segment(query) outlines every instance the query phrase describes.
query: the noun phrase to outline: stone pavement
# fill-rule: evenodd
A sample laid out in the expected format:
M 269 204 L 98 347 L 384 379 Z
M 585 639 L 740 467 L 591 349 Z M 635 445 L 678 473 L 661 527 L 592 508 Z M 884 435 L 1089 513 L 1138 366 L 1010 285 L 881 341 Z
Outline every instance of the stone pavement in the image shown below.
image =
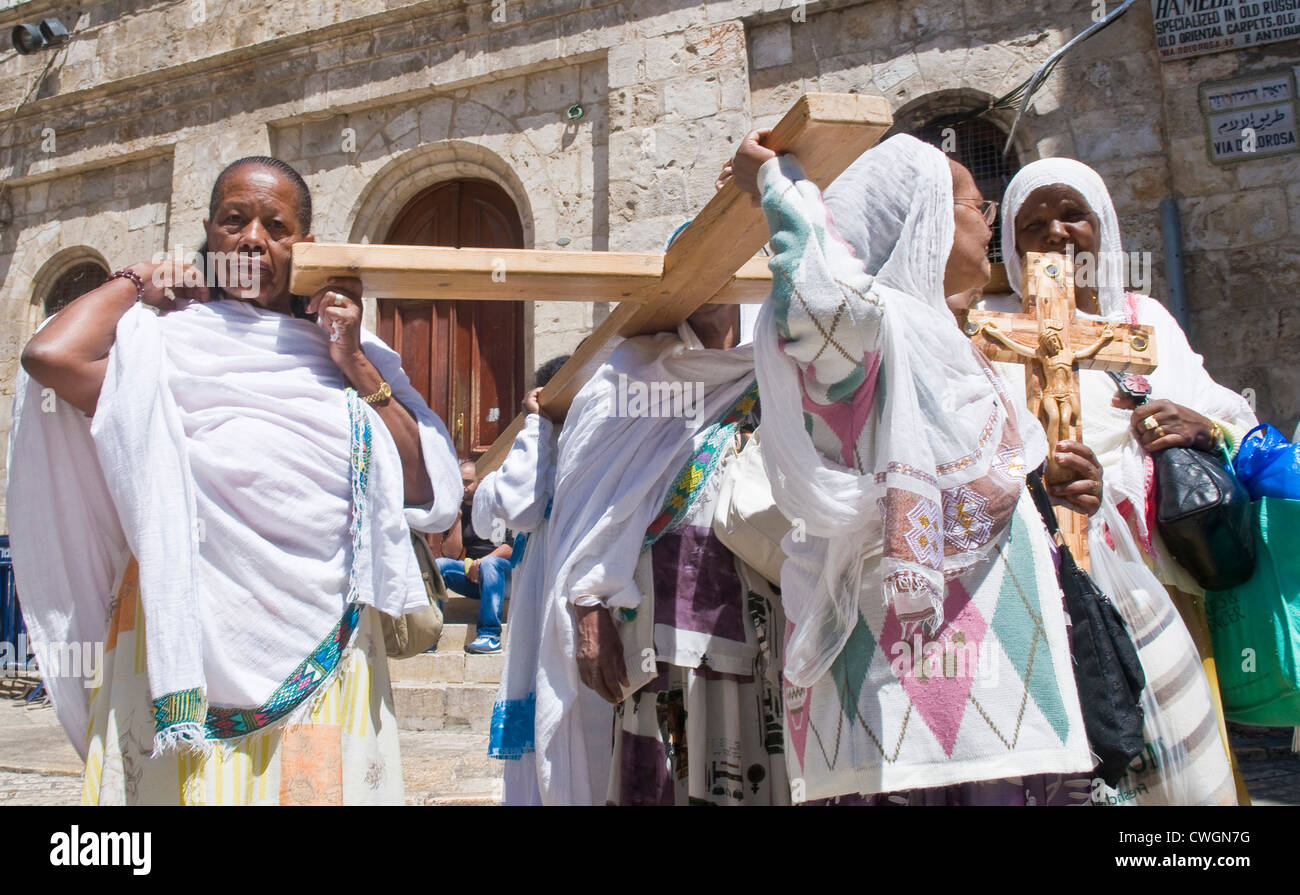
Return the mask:
M 77 805 L 80 801 L 82 765 L 48 706 L 28 707 L 15 699 L 15 681 L 0 681 L 0 806 Z M 439 730 L 400 730 L 400 740 L 408 805 L 499 804 L 501 762 L 486 757 L 486 733 L 473 729 L 455 728 Z M 1300 756 L 1290 751 L 1291 730 L 1248 728 L 1230 725 L 1232 740 L 1254 804 L 1261 806 L 1300 806 Z
M 1300 755 L 1291 750 L 1293 730 L 1277 728 L 1258 728 L 1229 724 L 1229 735 L 1253 804 L 1260 806 L 1300 806 Z
M 15 698 L 14 681 L 4 681 L 0 689 L 0 806 L 80 805 L 82 764 L 49 705 L 27 706 Z M 486 756 L 487 734 L 465 729 L 416 731 L 403 729 L 398 731 L 408 805 L 498 805 L 501 797 L 501 762 Z

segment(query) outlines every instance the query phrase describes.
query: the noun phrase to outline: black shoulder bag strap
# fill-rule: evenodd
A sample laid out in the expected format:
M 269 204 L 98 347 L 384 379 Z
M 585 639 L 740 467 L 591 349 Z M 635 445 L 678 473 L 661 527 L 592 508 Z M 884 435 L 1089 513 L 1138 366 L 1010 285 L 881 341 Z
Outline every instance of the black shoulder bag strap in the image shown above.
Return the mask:
M 1071 651 L 1085 728 L 1091 749 L 1099 762 L 1094 772 L 1113 788 L 1122 778 L 1130 762 L 1143 752 L 1143 712 L 1140 699 L 1146 680 L 1135 646 L 1117 609 L 1086 572 L 1077 565 L 1068 547 L 1062 541 L 1058 522 L 1043 483 L 1041 468 L 1028 476 L 1025 482 L 1051 536 L 1056 543 L 1060 557 L 1059 578 L 1071 622 Z

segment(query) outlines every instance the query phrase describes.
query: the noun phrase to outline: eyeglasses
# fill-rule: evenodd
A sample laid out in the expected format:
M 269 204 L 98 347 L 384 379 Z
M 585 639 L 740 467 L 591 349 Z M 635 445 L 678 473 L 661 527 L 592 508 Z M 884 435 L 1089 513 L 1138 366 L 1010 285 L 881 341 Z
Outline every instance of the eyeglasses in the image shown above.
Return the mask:
M 954 202 L 959 203 L 969 203 L 974 207 L 978 209 L 988 225 L 991 227 L 996 220 L 999 204 L 996 200 L 978 200 L 971 198 L 954 198 Z

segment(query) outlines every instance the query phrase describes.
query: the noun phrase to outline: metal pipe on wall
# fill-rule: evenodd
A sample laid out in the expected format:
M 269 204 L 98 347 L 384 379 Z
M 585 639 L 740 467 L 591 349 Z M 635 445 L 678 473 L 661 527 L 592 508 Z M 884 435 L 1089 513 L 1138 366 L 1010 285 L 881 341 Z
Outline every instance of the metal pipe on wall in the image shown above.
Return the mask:
M 1181 220 L 1177 200 L 1173 198 L 1164 198 L 1160 204 L 1161 226 L 1163 238 L 1165 267 L 1165 273 L 1169 291 L 1169 300 L 1168 309 L 1185 333 L 1188 329 L 1188 315 L 1186 285 L 1183 263 L 1183 247 L 1181 231 Z

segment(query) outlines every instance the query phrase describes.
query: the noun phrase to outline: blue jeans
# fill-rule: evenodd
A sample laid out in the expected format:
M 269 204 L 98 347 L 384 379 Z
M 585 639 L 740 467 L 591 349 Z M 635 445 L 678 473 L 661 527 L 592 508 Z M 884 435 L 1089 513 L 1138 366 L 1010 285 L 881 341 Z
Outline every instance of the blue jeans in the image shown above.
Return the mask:
M 467 578 L 463 561 L 441 557 L 437 558 L 437 565 L 447 587 L 464 596 L 480 600 L 477 634 L 481 636 L 501 637 L 501 614 L 511 571 L 509 560 L 499 556 L 488 556 L 479 561 L 479 583 L 474 583 Z

